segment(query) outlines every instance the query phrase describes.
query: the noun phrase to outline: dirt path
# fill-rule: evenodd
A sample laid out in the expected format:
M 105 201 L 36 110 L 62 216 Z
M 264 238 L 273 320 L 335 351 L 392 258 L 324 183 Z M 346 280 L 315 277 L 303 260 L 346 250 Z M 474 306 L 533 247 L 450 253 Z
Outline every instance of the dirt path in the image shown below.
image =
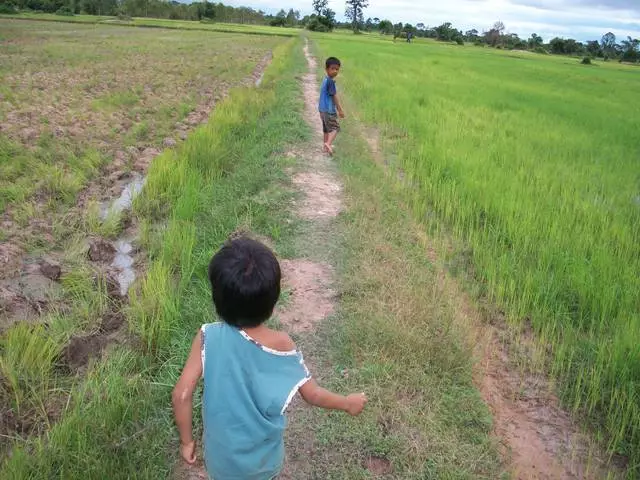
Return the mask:
M 342 186 L 331 160 L 322 150 L 323 135 L 317 111 L 318 83 L 316 75 L 317 65 L 306 41 L 304 49 L 308 70 L 303 77 L 304 117 L 312 132 L 311 142 L 296 147 L 288 154 L 298 160 L 298 167 L 291 177 L 300 194 L 300 198 L 294 205 L 295 214 L 306 223 L 298 241 L 300 253 L 304 258 L 282 261 L 284 288 L 290 292 L 290 299 L 276 314 L 284 328 L 288 330 L 303 349 L 307 363 L 315 377 L 321 381 L 322 374 L 313 339 L 318 324 L 332 314 L 335 308 L 333 283 L 334 279 L 334 268 L 327 253 L 331 248 L 330 234 L 333 221 L 343 208 L 342 198 Z M 298 480 L 310 477 L 310 462 L 323 460 L 314 460 L 314 441 L 306 421 L 310 409 L 298 397 L 289 410 L 290 421 L 287 437 L 292 445 L 287 445 L 287 460 L 280 478 L 284 480 Z

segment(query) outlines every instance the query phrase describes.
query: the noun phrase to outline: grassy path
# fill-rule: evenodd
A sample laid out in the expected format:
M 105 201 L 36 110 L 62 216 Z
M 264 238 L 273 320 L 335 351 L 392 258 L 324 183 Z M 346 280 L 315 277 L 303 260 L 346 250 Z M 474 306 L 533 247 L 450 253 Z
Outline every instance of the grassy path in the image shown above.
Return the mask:
M 300 222 L 297 230 L 296 255 L 309 266 L 321 285 L 328 279 L 336 306 L 322 311 L 327 315 L 301 326 L 297 306 L 314 302 L 318 284 L 292 291 L 279 316 L 283 328 L 289 329 L 310 363 L 314 375 L 327 386 L 341 392 L 366 391 L 371 399 L 364 414 L 355 420 L 339 413 L 313 410 L 298 402 L 292 408 L 287 441 L 288 461 L 283 475 L 284 479 L 449 478 L 500 478 L 504 473 L 496 445 L 491 438 L 491 417 L 472 381 L 472 351 L 461 325 L 454 323 L 454 308 L 440 295 L 436 272 L 424 253 L 417 229 L 402 207 L 400 193 L 373 160 L 357 125 L 346 122 L 334 162 L 321 154 L 321 133 L 316 111 L 318 65 L 306 46 L 308 73 L 301 78 L 305 104 L 305 119 L 312 131 L 312 140 L 295 145 L 288 154 L 297 161 L 290 173 L 300 195 L 293 208 Z M 296 269 L 287 276 L 295 280 Z

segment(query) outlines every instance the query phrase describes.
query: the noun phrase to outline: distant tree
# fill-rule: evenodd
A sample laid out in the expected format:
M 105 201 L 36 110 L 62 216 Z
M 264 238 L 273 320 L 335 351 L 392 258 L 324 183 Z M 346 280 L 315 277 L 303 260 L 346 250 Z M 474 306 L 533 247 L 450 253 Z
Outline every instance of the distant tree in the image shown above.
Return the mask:
M 584 45 L 580 42 L 579 42 L 574 39 L 566 39 L 564 47 L 565 53 L 571 55 L 580 54 L 584 52 Z
M 323 12 L 321 19 L 324 24 L 328 29 L 329 31 L 333 30 L 336 24 L 336 16 L 335 12 L 331 9 L 330 8 L 326 8 Z
M 518 35 L 514 33 L 511 33 L 504 36 L 504 41 L 505 47 L 511 50 L 523 50 L 527 48 L 528 44 L 524 40 L 520 39 Z
M 616 36 L 611 32 L 607 32 L 601 39 L 601 44 L 602 50 L 605 56 L 612 57 L 616 55 Z
M 378 25 L 378 28 L 381 34 L 386 35 L 393 33 L 393 29 L 394 29 L 392 22 L 388 20 L 381 20 Z
M 502 38 L 505 27 L 504 23 L 500 21 L 496 21 L 490 30 L 484 33 L 485 41 L 491 46 L 495 47 L 499 44 L 502 44 Z
M 358 33 L 360 25 L 364 23 L 364 17 L 363 13 L 364 9 L 370 6 L 368 0 L 346 0 L 346 5 L 345 16 L 351 21 L 352 27 L 354 33 Z
M 462 34 L 457 29 L 453 28 L 451 22 L 445 22 L 439 26 L 434 29 L 437 40 L 450 42 L 453 41 L 457 41 L 458 37 L 462 37 Z
M 416 24 L 416 28 L 419 30 L 424 30 L 425 28 L 425 24 L 421 22 L 420 22 Z
M 640 45 L 640 40 L 636 39 L 632 39 L 629 35 L 626 40 L 621 41 L 622 53 L 621 60 L 631 62 L 635 62 L 640 60 L 640 55 L 638 52 Z
M 318 17 L 323 15 L 325 11 L 328 7 L 328 0 L 312 0 L 312 6 L 313 10 Z
M 287 14 L 286 17 L 286 24 L 289 26 L 296 26 L 298 23 L 300 19 L 300 12 L 291 8 Z
M 593 57 L 598 57 L 603 56 L 602 51 L 600 44 L 597 40 L 592 40 L 594 41 L 588 41 L 586 47 L 587 52 Z
M 287 12 L 283 9 L 282 9 L 276 14 L 275 18 L 270 21 L 270 25 L 272 26 L 276 26 L 283 27 L 287 24 Z
M 535 33 L 532 33 L 530 37 L 527 41 L 528 48 L 532 50 L 534 50 L 538 47 L 542 47 L 543 43 L 544 43 L 543 38 Z
M 551 53 L 558 54 L 564 54 L 565 52 L 565 40 L 561 38 L 557 37 L 554 37 L 549 43 Z
M 471 29 L 471 30 L 466 31 L 464 35 L 466 41 L 470 42 L 474 42 L 478 40 L 479 36 L 478 37 L 479 32 L 475 29 Z
M 307 29 L 314 31 L 332 31 L 336 25 L 335 12 L 328 7 L 328 0 L 312 0 L 312 6 L 314 13 L 309 17 L 305 23 Z

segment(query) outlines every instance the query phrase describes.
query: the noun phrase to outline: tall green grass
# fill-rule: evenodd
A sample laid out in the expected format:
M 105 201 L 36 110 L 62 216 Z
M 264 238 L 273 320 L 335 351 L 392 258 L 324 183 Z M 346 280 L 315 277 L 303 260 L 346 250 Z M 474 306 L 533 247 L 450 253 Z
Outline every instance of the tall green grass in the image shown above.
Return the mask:
M 141 226 L 141 239 L 148 250 L 149 260 L 145 276 L 134 290 L 127 315 L 134 337 L 122 345 L 112 349 L 105 360 L 91 365 L 85 379 L 71 386 L 61 419 L 41 438 L 23 439 L 14 443 L 11 456 L 0 466 L 0 478 L 24 479 L 41 478 L 72 478 L 105 479 L 105 474 L 114 479 L 139 478 L 167 478 L 178 451 L 170 405 L 170 393 L 186 358 L 191 340 L 199 325 L 212 319 L 212 309 L 205 269 L 211 255 L 237 227 L 247 227 L 261 234 L 280 232 L 273 240 L 278 244 L 287 244 L 293 227 L 274 228 L 284 223 L 282 205 L 290 199 L 289 189 L 273 187 L 284 180 L 283 166 L 286 160 L 274 154 L 288 142 L 301 138 L 305 134 L 300 120 L 295 75 L 302 63 L 299 42 L 292 40 L 274 50 L 272 63 L 260 88 L 233 90 L 228 98 L 217 107 L 211 119 L 175 151 L 167 151 L 153 161 L 143 194 L 136 201 L 133 211 Z M 78 295 L 83 295 L 84 289 L 78 286 Z
M 640 141 L 640 70 L 631 67 L 603 64 L 587 69 L 571 59 L 430 44 L 406 45 L 371 39 L 317 36 L 322 55 L 336 55 L 344 62 L 339 84 L 357 104 L 362 120 L 379 128 L 394 167 L 405 171 L 407 183 L 415 191 L 412 208 L 417 216 L 436 219 L 468 247 L 474 274 L 485 295 L 504 309 L 513 321 L 530 323 L 552 352 L 551 370 L 560 377 L 563 396 L 574 412 L 587 413 L 606 431 L 610 449 L 631 456 L 631 470 L 640 470 L 640 231 L 640 187 L 637 160 Z

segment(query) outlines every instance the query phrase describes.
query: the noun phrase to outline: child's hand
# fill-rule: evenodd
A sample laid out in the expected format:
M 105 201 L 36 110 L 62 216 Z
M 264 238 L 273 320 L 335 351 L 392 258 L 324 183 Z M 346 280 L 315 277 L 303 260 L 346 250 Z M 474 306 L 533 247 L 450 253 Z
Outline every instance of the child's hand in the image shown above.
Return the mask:
M 339 118 L 345 118 L 345 116 L 344 111 L 341 110 L 337 113 L 339 114 Z
M 346 397 L 347 405 L 346 412 L 353 416 L 356 416 L 360 414 L 364 408 L 367 401 L 367 397 L 363 392 L 358 394 L 351 394 Z
M 196 460 L 195 447 L 195 442 L 193 440 L 186 444 L 181 444 L 180 449 L 182 457 L 186 463 L 190 464 L 194 464 Z

